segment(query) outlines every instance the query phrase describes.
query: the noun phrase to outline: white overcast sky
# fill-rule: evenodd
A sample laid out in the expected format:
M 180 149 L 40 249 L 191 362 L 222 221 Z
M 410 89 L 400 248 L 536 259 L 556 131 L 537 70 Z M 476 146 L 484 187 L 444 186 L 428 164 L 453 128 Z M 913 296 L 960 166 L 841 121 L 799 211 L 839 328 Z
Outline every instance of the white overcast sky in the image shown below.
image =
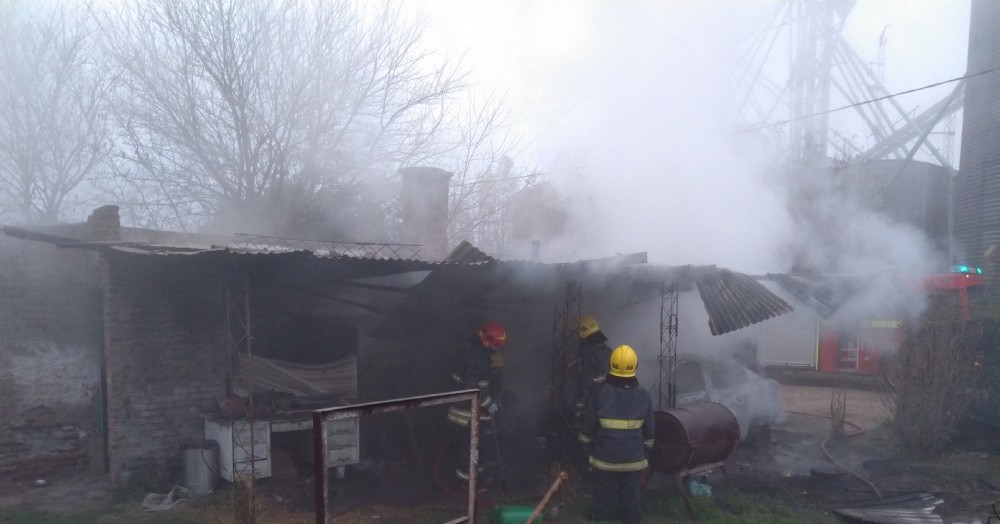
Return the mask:
M 761 182 L 752 151 L 735 147 L 726 138 L 727 125 L 732 123 L 733 90 L 729 88 L 731 48 L 775 2 L 762 0 L 651 0 L 647 1 L 545 0 L 408 0 L 403 4 L 424 18 L 427 25 L 426 42 L 432 49 L 463 55 L 477 85 L 485 91 L 496 90 L 507 95 L 514 127 L 522 137 L 519 160 L 536 165 L 572 191 L 593 221 L 594 243 L 568 255 L 604 256 L 615 252 L 648 251 L 654 263 L 713 263 L 747 271 L 782 271 L 779 248 L 792 232 L 781 195 Z M 965 72 L 969 0 L 860 0 L 852 9 L 843 32 L 863 59 L 875 60 L 880 32 L 887 28 L 885 85 L 893 93 L 960 76 Z M 905 107 L 921 110 L 946 95 L 949 86 L 900 98 Z

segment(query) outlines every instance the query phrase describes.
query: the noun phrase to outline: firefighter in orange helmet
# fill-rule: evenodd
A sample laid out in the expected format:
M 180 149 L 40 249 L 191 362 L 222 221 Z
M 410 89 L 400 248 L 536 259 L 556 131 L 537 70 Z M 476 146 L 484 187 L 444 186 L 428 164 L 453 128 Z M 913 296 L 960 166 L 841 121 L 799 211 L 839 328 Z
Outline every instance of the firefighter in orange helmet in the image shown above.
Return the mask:
M 489 322 L 484 324 L 477 330 L 475 340 L 459 354 L 458 365 L 451 375 L 454 385 L 460 389 L 480 389 L 479 418 L 484 421 L 490 421 L 499 408 L 492 395 L 494 389 L 491 384 L 499 359 L 499 350 L 508 343 L 506 331 L 500 323 Z M 449 408 L 447 417 L 449 421 L 463 430 L 456 437 L 458 441 L 455 447 L 454 463 L 456 476 L 463 481 L 469 481 L 468 465 L 469 461 L 468 434 L 470 421 L 472 416 L 467 405 L 463 404 L 452 404 Z

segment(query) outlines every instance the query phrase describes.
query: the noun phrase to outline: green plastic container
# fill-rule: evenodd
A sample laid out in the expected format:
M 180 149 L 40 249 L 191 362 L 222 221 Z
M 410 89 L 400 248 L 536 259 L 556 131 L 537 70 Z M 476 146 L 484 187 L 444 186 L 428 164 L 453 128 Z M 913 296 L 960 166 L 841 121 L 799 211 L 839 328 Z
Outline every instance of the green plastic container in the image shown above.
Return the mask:
M 531 515 L 536 507 L 533 506 L 498 506 L 493 508 L 490 513 L 489 520 L 490 524 L 525 524 L 527 520 Z M 541 514 L 531 524 L 537 524 L 542 523 L 543 519 Z

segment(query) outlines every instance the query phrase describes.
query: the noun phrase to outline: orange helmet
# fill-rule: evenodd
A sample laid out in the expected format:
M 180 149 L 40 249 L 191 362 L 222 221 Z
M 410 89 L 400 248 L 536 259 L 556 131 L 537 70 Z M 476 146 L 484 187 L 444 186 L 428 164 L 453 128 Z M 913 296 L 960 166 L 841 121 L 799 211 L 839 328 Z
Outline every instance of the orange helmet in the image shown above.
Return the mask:
M 478 331 L 478 336 L 483 346 L 495 349 L 506 345 L 507 340 L 505 328 L 499 323 L 490 322 L 481 326 Z

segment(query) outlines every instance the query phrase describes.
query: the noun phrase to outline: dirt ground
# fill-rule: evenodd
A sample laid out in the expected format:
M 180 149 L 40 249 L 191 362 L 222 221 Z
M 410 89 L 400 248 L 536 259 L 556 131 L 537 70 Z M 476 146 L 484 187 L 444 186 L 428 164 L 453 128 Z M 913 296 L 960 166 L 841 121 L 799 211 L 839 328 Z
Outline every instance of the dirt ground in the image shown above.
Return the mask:
M 829 421 L 825 420 L 818 422 L 816 418 L 831 415 L 831 406 L 834 388 L 787 385 L 783 385 L 781 389 L 785 412 L 789 413 L 787 421 L 779 427 L 785 430 L 794 432 L 823 433 L 829 428 Z M 844 390 L 844 397 L 846 405 L 845 419 L 864 428 L 876 428 L 888 419 L 889 414 L 884 403 L 877 392 L 861 390 Z M 797 415 L 802 412 L 809 415 Z
M 786 419 L 772 428 L 767 444 L 749 442 L 741 445 L 726 464 L 734 462 L 739 472 L 736 483 L 743 492 L 775 492 L 797 493 L 802 499 L 832 508 L 849 506 L 858 501 L 922 492 L 926 492 L 943 499 L 936 512 L 948 523 L 985 522 L 993 513 L 992 505 L 1000 503 L 1000 449 L 994 444 L 988 444 L 986 448 L 952 452 L 944 456 L 924 459 L 909 457 L 896 446 L 887 425 L 889 414 L 884 401 L 877 392 L 861 390 L 842 390 L 845 422 L 842 432 L 835 431 L 832 406 L 837 405 L 834 388 L 784 385 L 782 390 Z M 991 442 L 1000 443 L 1000 435 L 995 435 Z
M 725 462 L 730 484 L 742 496 L 778 497 L 795 505 L 829 508 L 842 507 L 856 501 L 926 490 L 944 499 L 938 511 L 952 522 L 986 522 L 992 503 L 1000 503 L 1000 456 L 997 449 L 956 453 L 933 460 L 904 460 L 887 435 L 884 424 L 888 414 L 877 392 L 847 389 L 844 398 L 847 437 L 832 437 L 831 405 L 835 390 L 828 387 L 784 385 L 782 389 L 786 418 L 769 431 L 740 444 Z M 419 522 L 441 522 L 462 514 L 462 497 L 445 497 L 435 483 L 414 475 L 401 465 L 386 462 L 359 474 L 332 494 L 335 522 L 354 523 Z M 52 480 L 47 487 L 35 488 L 26 484 L 8 485 L 0 494 L 0 519 L 13 508 L 26 508 L 60 514 L 87 509 L 107 508 L 112 500 L 112 487 L 106 479 Z M 259 494 L 261 522 L 284 523 L 313 522 L 311 478 L 262 479 Z M 500 503 L 534 505 L 542 496 L 555 474 L 554 470 L 517 478 L 501 492 L 493 491 L 483 496 L 487 507 Z M 552 507 L 566 506 L 566 512 L 550 521 L 569 523 L 582 521 L 580 514 L 589 497 L 589 485 L 579 477 L 564 484 Z M 214 495 L 192 502 L 182 515 L 211 515 L 212 522 L 231 522 L 232 495 L 223 485 Z M 161 522 L 143 518 L 137 502 L 117 503 L 117 515 L 96 522 Z M 677 491 L 669 478 L 653 474 L 646 487 L 655 497 L 676 499 Z M 720 470 L 712 471 L 700 479 L 719 490 L 727 486 Z M 201 523 L 196 517 L 179 516 L 174 522 Z

